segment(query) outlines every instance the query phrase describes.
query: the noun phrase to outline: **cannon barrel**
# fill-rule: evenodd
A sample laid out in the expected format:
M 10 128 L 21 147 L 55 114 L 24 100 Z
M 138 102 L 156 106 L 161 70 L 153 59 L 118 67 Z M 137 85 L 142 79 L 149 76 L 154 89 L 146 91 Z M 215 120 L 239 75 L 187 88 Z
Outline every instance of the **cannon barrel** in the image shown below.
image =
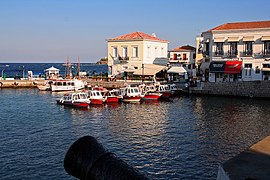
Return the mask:
M 64 168 L 68 174 L 80 179 L 104 179 L 108 180 L 113 179 L 149 179 L 144 175 L 137 170 L 116 156 L 115 154 L 108 151 L 92 136 L 84 136 L 73 143 L 67 152 L 64 161 Z

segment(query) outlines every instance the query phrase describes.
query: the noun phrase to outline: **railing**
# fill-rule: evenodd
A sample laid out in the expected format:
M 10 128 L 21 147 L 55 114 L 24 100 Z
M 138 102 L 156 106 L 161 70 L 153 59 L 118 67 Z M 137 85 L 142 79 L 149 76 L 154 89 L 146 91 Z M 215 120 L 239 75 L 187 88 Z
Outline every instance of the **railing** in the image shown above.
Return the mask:
M 254 53 L 254 57 L 257 58 L 269 58 L 270 56 L 270 50 L 264 50 L 266 51 L 262 51 L 258 53 Z
M 251 50 L 246 50 L 248 51 L 244 51 L 240 52 L 240 56 L 243 57 L 249 57 L 253 55 L 253 51 Z
M 119 57 L 119 62 L 120 64 L 124 64 L 128 62 L 129 58 L 130 57 Z
M 234 51 L 228 51 L 226 54 L 225 52 L 223 57 L 226 58 L 233 58 L 237 57 L 238 53 L 238 51 L 236 50 L 232 50 Z
M 218 57 L 220 57 L 224 55 L 224 51 L 215 51 L 213 56 Z

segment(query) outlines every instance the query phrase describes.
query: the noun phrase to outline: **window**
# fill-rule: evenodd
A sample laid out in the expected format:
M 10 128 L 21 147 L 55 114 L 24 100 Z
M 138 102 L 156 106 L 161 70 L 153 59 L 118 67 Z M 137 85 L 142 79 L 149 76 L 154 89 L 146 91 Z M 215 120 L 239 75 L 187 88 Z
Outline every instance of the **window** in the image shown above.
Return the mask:
M 230 44 L 229 55 L 232 56 L 236 56 L 238 54 L 237 47 L 237 42 L 231 42 Z
M 123 55 L 122 53 L 123 58 L 127 58 L 127 55 L 128 51 L 127 47 L 123 47 Z
M 138 57 L 138 47 L 133 47 L 133 57 Z
M 203 55 L 205 56 L 209 56 L 209 51 L 210 47 L 209 42 L 206 42 L 204 48 Z
M 147 57 L 151 57 L 151 47 L 149 45 L 147 48 Z
M 164 48 L 162 46 L 161 51 L 161 56 L 164 56 Z
M 245 64 L 244 66 L 245 76 L 251 76 L 251 74 L 252 64 Z
M 181 54 L 183 55 L 183 60 L 187 60 L 187 56 L 186 53 Z
M 255 71 L 256 74 L 260 74 L 260 71 L 259 66 L 256 66 Z
M 113 58 L 117 57 L 118 51 L 117 52 L 117 47 L 113 47 L 112 52 L 112 56 Z
M 251 56 L 253 52 L 253 45 L 252 47 L 253 43 L 254 42 L 248 41 L 244 43 L 244 50 L 243 55 L 246 56 Z
M 216 45 L 215 55 L 218 56 L 220 56 L 224 55 L 223 48 L 223 43 L 221 42 L 217 42 Z
M 155 57 L 159 56 L 158 55 L 158 49 L 159 48 L 155 47 Z
M 265 41 L 264 44 L 264 50 L 263 54 L 266 55 L 270 55 L 270 41 Z

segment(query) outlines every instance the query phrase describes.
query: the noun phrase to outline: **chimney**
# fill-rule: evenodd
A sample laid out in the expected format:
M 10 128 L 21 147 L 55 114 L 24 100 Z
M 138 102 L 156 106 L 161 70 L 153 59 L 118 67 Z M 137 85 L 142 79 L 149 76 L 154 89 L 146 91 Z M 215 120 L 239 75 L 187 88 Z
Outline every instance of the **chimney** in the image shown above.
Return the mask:
M 151 36 L 156 37 L 156 34 L 154 33 L 151 34 L 153 35 Z

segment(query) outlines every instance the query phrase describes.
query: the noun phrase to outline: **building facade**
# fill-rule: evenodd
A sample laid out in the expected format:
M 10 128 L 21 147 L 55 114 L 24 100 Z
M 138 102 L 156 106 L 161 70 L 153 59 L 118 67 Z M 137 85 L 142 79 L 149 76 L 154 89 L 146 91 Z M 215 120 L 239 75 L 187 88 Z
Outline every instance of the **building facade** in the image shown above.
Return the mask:
M 259 21 L 255 22 L 247 22 L 227 23 L 204 32 L 201 34 L 203 49 L 203 60 L 198 64 L 200 67 L 199 71 L 202 71 L 203 75 L 211 82 L 226 81 L 245 81 L 268 80 L 270 73 L 270 21 Z
M 150 35 L 142 32 L 135 32 L 123 35 L 113 38 L 107 39 L 108 45 L 108 77 L 114 77 L 121 74 L 126 73 L 132 73 L 146 64 L 153 64 L 154 60 L 158 58 L 166 58 L 168 49 L 168 41 L 157 38 L 155 34 Z
M 172 63 L 177 63 L 186 66 L 193 66 L 195 65 L 196 49 L 197 48 L 187 45 L 179 47 L 173 49 L 169 51 L 169 62 Z
M 184 46 L 178 47 L 173 49 L 168 52 L 170 66 L 179 66 L 184 68 L 185 70 L 185 72 L 181 72 L 183 71 L 179 69 L 179 74 L 185 73 L 185 77 L 196 77 L 196 68 L 195 64 L 196 52 L 196 48 L 188 45 L 186 45 Z M 170 73 L 169 75 L 172 76 L 174 75 Z M 173 72 L 172 69 L 171 71 L 167 71 L 169 72 Z

